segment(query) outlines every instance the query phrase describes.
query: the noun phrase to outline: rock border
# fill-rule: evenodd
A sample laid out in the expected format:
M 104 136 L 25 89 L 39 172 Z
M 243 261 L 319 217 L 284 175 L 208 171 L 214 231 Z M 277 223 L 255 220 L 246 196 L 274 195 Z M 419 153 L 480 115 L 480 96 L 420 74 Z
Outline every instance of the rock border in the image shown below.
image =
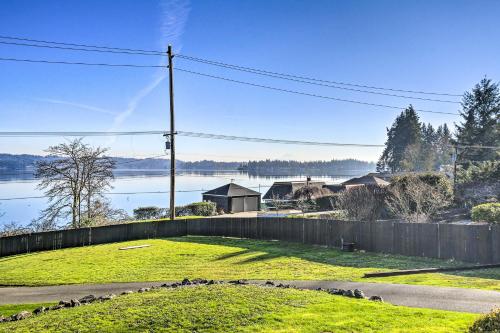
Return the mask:
M 114 294 L 108 294 L 101 296 L 88 295 L 78 299 L 72 299 L 68 301 L 62 300 L 57 304 L 50 307 L 41 307 L 37 308 L 31 312 L 27 311 L 22 311 L 7 317 L 0 316 L 0 323 L 16 321 L 22 320 L 45 313 L 49 311 L 54 311 L 62 309 L 88 305 L 97 302 L 105 302 L 118 296 Z M 142 293 L 161 288 L 176 288 L 189 286 L 221 284 L 225 283 L 235 285 L 249 285 L 249 281 L 241 279 L 227 282 L 223 281 L 200 279 L 196 279 L 190 280 L 186 278 L 179 282 L 169 283 L 165 283 L 159 286 L 145 287 L 141 288 L 136 291 L 129 290 L 121 293 L 120 295 L 126 295 L 136 293 Z M 346 290 L 334 288 L 329 289 L 317 288 L 316 291 L 326 292 L 332 295 L 342 296 L 360 299 L 367 299 L 372 301 L 383 302 L 382 296 L 372 296 L 368 298 L 364 295 L 363 291 L 359 289 L 350 290 Z M 306 288 L 299 288 L 293 285 L 278 283 L 278 284 L 268 279 L 264 284 L 257 284 L 253 283 L 252 285 L 257 285 L 265 287 L 286 288 L 291 288 L 295 289 L 306 290 Z

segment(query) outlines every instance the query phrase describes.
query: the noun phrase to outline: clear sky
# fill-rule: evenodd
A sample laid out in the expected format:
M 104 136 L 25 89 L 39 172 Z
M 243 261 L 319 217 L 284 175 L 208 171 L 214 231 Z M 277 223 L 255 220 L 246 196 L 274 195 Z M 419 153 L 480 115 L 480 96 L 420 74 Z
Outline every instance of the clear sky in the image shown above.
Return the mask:
M 37 39 L 132 48 L 163 50 L 169 42 L 177 53 L 245 66 L 329 80 L 401 89 L 462 94 L 486 75 L 496 81 L 500 80 L 500 50 L 500 1 L 384 1 L 272 1 L 225 1 L 151 0 L 147 1 L 57 0 L 1 0 L 0 5 L 0 34 Z M 62 131 L 161 130 L 169 128 L 166 69 L 103 68 L 0 62 L 0 131 Z M 284 93 L 175 72 L 176 122 L 178 130 L 234 135 L 299 140 L 384 144 L 386 130 L 400 111 Z M 333 148 L 217 141 L 178 137 L 178 158 L 185 160 L 213 159 L 222 160 L 241 160 L 269 158 L 312 160 L 350 157 L 375 161 L 382 150 L 365 148 Z M 176 58 L 174 66 L 245 81 L 339 98 L 405 107 L 412 102 L 415 108 L 458 113 L 459 104 L 421 101 L 362 93 L 296 83 L 199 64 Z M 104 54 L 0 45 L 0 57 L 72 61 L 148 64 L 164 64 L 165 58 L 149 56 Z M 114 156 L 148 156 L 162 153 L 163 138 L 159 137 L 88 138 L 89 143 L 109 146 Z M 41 153 L 47 146 L 66 140 L 62 138 L 0 138 L 0 152 L 19 153 Z M 451 126 L 460 118 L 450 115 L 420 113 L 421 120 L 436 125 L 446 122 Z M 415 95 L 421 97 L 458 99 L 453 97 Z

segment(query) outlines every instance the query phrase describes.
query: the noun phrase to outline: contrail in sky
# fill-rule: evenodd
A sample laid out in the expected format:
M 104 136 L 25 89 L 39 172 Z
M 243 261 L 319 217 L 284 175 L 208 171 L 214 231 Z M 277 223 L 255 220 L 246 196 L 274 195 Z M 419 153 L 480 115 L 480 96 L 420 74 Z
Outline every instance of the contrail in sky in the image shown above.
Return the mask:
M 165 49 L 168 42 L 172 43 L 176 45 L 176 52 L 182 48 L 180 39 L 184 31 L 187 22 L 190 9 L 188 0 L 168 0 L 166 1 L 161 1 L 159 5 L 162 17 L 160 28 L 161 35 L 158 48 Z M 126 110 L 120 113 L 116 116 L 112 125 L 108 131 L 116 131 L 123 123 L 127 118 L 133 114 L 140 103 L 146 97 L 166 78 L 167 72 L 163 69 L 159 69 L 153 76 L 151 81 L 138 92 L 128 103 Z M 162 57 L 159 64 L 166 65 L 166 58 Z M 116 139 L 113 137 L 110 144 Z

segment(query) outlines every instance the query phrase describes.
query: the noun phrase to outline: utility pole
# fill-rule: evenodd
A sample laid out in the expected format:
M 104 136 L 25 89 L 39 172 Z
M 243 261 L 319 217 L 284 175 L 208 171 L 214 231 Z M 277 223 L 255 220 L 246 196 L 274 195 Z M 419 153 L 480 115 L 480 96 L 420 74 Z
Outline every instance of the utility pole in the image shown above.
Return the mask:
M 171 148 L 170 163 L 170 219 L 173 220 L 175 219 L 175 158 L 175 133 L 174 110 L 174 99 L 173 76 L 173 60 L 172 46 L 168 44 L 168 48 L 167 52 L 168 56 L 169 80 L 169 86 L 170 108 L 170 144 Z
M 457 168 L 458 151 L 458 147 L 459 146 L 455 145 L 454 150 L 454 157 L 453 178 L 453 200 L 455 200 L 456 192 L 456 186 Z

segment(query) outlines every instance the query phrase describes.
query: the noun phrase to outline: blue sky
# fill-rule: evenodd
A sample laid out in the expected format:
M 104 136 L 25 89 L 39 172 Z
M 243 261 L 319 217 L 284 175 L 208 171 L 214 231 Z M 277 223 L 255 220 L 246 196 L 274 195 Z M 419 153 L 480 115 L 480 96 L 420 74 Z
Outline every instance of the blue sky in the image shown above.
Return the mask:
M 498 17 L 500 13 L 500 1 L 194 1 L 183 0 L 133 1 L 2 0 L 0 4 L 0 34 L 46 40 L 147 49 L 165 49 L 170 42 L 178 53 L 240 65 L 330 80 L 402 89 L 455 93 L 462 94 L 486 75 L 498 82 L 500 76 L 500 51 Z M 159 130 L 168 128 L 168 85 L 164 69 L 101 68 L 0 62 L 0 131 L 62 131 Z M 399 111 L 277 92 L 175 72 L 176 122 L 177 130 L 297 140 L 367 143 L 385 143 L 385 127 L 389 127 Z M 333 148 L 215 141 L 178 137 L 178 158 L 185 160 L 213 159 L 224 160 L 241 160 L 269 158 L 312 160 L 350 157 L 376 161 L 381 149 L 363 148 Z M 459 104 L 428 102 L 353 92 L 283 81 L 190 62 L 177 58 L 174 66 L 245 81 L 339 98 L 402 106 L 412 103 L 416 108 L 457 113 Z M 0 45 L 0 57 L 74 61 L 149 64 L 162 64 L 165 58 L 149 56 L 101 54 Z M 110 146 L 112 156 L 148 156 L 162 153 L 163 138 L 159 137 L 88 138 L 90 144 Z M 0 151 L 12 153 L 41 153 L 47 146 L 66 140 L 62 138 L 1 139 Z M 451 126 L 460 118 L 448 115 L 420 113 L 421 120 L 436 125 L 446 122 Z

